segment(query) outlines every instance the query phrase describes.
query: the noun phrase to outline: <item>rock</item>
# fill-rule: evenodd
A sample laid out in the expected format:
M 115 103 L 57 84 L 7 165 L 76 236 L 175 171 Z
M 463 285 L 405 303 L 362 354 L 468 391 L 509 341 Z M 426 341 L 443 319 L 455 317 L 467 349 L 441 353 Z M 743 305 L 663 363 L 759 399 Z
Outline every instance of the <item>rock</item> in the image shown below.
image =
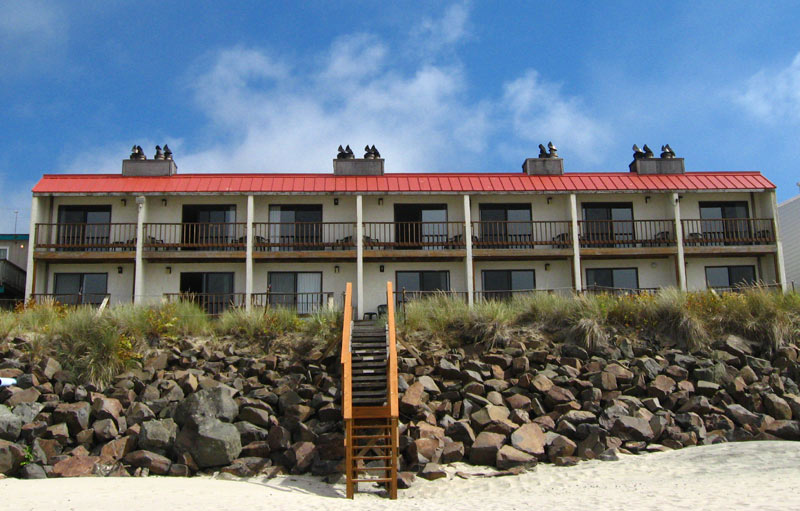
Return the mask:
M 120 419 L 122 417 L 124 409 L 121 403 L 118 399 L 102 396 L 96 396 L 92 402 L 91 409 L 92 416 L 97 420 L 108 419 L 113 419 L 118 429 L 122 426 Z
M 220 472 L 230 474 L 239 477 L 252 477 L 259 474 L 263 470 L 271 466 L 272 462 L 269 458 L 253 457 L 243 457 L 235 460 L 228 466 L 221 469 Z
M 52 379 L 55 375 L 57 373 L 63 369 L 60 363 L 51 357 L 48 357 L 42 360 L 38 366 L 38 369 L 43 376 L 48 380 Z
M 591 423 L 596 422 L 597 416 L 593 413 L 589 411 L 581 410 L 572 410 L 567 412 L 561 416 L 560 420 L 564 420 L 576 426 L 586 423 Z
M 763 402 L 768 414 L 778 420 L 792 420 L 792 411 L 789 405 L 785 400 L 773 393 L 768 393 L 763 396 Z
M 171 463 L 170 459 L 153 452 L 145 450 L 138 450 L 129 453 L 124 458 L 124 462 L 136 468 L 147 468 L 150 473 L 158 475 L 168 475 Z
M 295 442 L 286 452 L 286 457 L 290 465 L 291 473 L 300 474 L 308 470 L 314 460 L 315 450 L 315 445 L 311 442 Z
M 275 426 L 268 432 L 267 440 L 269 447 L 272 451 L 281 451 L 289 448 L 291 444 L 291 433 L 285 428 L 281 426 Z
M 755 413 L 751 412 L 742 406 L 737 404 L 726 404 L 724 407 L 725 414 L 741 426 L 750 425 L 757 427 L 761 422 L 761 417 Z
M 475 442 L 475 435 L 473 430 L 467 422 L 459 421 L 449 425 L 445 432 L 452 440 L 464 443 L 465 445 L 470 446 Z
M 628 439 L 638 441 L 650 441 L 654 439 L 655 435 L 648 421 L 640 418 L 627 416 L 617 417 L 614 423 L 611 432 L 615 434 L 624 440 Z
M 527 411 L 531 409 L 531 399 L 523 394 L 513 394 L 504 399 L 505 401 L 512 410 L 520 410 Z
M 222 385 L 212 388 L 202 390 L 191 395 L 178 403 L 174 417 L 175 422 L 182 427 L 188 424 L 195 425 L 207 421 L 203 419 L 217 419 L 224 422 L 232 422 L 237 416 L 239 412 L 237 404 L 232 398 L 230 390 Z
M 482 432 L 477 437 L 470 450 L 470 455 L 469 459 L 471 464 L 478 465 L 483 465 L 494 466 L 496 462 L 497 454 L 501 447 L 505 441 L 505 436 L 500 434 L 488 432 Z
M 427 400 L 427 396 L 423 384 L 418 381 L 411 385 L 402 396 L 399 403 L 399 408 L 401 413 L 412 416 L 416 414 L 418 410 Z
M 493 422 L 502 421 L 508 418 L 510 414 L 509 410 L 504 406 L 488 405 L 472 414 L 471 421 L 474 428 L 480 431 Z
M 16 441 L 19 437 L 22 430 L 23 422 L 21 418 L 14 414 L 4 405 L 0 405 L 0 439 L 12 442 Z
M 446 478 L 447 474 L 443 467 L 437 463 L 427 463 L 423 468 L 419 475 L 423 478 L 429 480 L 434 480 L 442 478 Z
M 719 343 L 715 347 L 731 354 L 737 357 L 744 358 L 744 357 L 753 355 L 751 344 L 748 340 L 732 334 L 729 334 Z
M 44 405 L 40 403 L 22 403 L 17 405 L 13 408 L 12 413 L 21 419 L 24 425 L 35 421 L 36 417 L 43 409 Z
M 554 385 L 551 380 L 542 374 L 537 374 L 533 379 L 531 383 L 532 387 L 536 390 L 543 394 L 549 391 Z
M 571 457 L 577 448 L 577 445 L 571 440 L 565 436 L 553 433 L 548 433 L 548 435 L 552 435 L 547 444 L 546 449 L 548 458 L 551 462 L 557 459 L 567 457 Z
M 439 388 L 431 377 L 426 375 L 422 375 L 417 380 L 423 387 L 424 391 L 430 394 L 437 394 L 441 391 Z
M 20 469 L 19 473 L 21 478 L 26 479 L 46 479 L 47 475 L 43 467 L 36 463 L 28 463 Z
M 497 468 L 504 470 L 514 467 L 535 464 L 537 460 L 532 455 L 517 449 L 510 445 L 503 445 L 499 450 L 497 454 L 496 464 Z
M 616 363 L 612 363 L 607 365 L 603 371 L 613 374 L 617 381 L 621 382 L 628 383 L 632 381 L 634 376 L 633 372 L 627 369 Z
M 766 426 L 765 431 L 768 433 L 784 440 L 790 440 L 795 441 L 800 440 L 800 421 L 794 420 L 777 420 Z
M 255 457 L 262 458 L 268 458 L 270 454 L 270 449 L 268 441 L 258 441 L 256 442 L 252 442 L 246 445 L 244 445 L 240 454 L 242 457 L 247 458 Z
M 113 419 L 104 419 L 96 421 L 91 429 L 95 438 L 96 438 L 98 442 L 103 443 L 112 440 L 118 436 L 118 432 L 116 424 Z M 84 431 L 90 431 L 89 429 Z
M 269 413 L 265 410 L 259 408 L 249 407 L 245 407 L 241 409 L 237 418 L 238 421 L 245 421 L 263 428 L 268 428 L 271 426 Z
M 545 437 L 540 427 L 534 423 L 529 423 L 520 427 L 511 434 L 510 439 L 510 443 L 514 448 L 526 453 L 539 457 L 543 457 L 545 450 Z
M 398 473 L 398 488 L 403 489 L 408 489 L 416 479 L 415 473 L 406 471 L 402 471 Z
M 35 403 L 39 398 L 41 394 L 36 388 L 32 387 L 16 392 L 9 398 L 7 399 L 5 404 L 11 407 L 13 407 L 22 403 Z
M 69 457 L 58 462 L 53 466 L 52 473 L 53 477 L 87 477 L 94 476 L 95 465 L 100 461 L 100 457 L 79 455 Z
M 165 452 L 172 448 L 177 436 L 178 430 L 177 424 L 171 419 L 165 419 L 161 420 L 152 420 L 142 423 L 140 432 L 138 438 L 138 445 L 139 449 L 161 453 Z
M 745 383 L 748 385 L 752 384 L 758 381 L 758 377 L 750 366 L 745 365 L 739 372 L 739 376 L 741 376 Z
M 200 420 L 199 424 L 193 425 L 188 425 L 181 430 L 176 439 L 176 449 L 190 453 L 199 468 L 217 467 L 229 464 L 238 457 L 242 449 L 239 431 L 233 425 L 214 418 L 206 418 L 196 416 L 186 415 L 185 417 L 194 417 L 190 420 Z
M 695 386 L 696 393 L 702 396 L 709 397 L 713 397 L 720 388 L 719 384 L 713 382 L 702 380 L 698 380 Z
M 554 408 L 559 405 L 568 403 L 575 400 L 575 398 L 571 391 L 562 387 L 553 385 L 545 394 L 545 402 L 550 408 Z
M 129 408 L 125 415 L 128 425 L 131 426 L 136 424 L 140 424 L 144 422 L 155 418 L 155 415 L 151 409 L 146 405 L 139 402 L 134 402 Z
M 137 440 L 136 437 L 130 436 L 126 436 L 106 443 L 102 448 L 100 454 L 102 458 L 107 459 L 115 460 L 115 461 L 123 459 L 126 455 L 135 449 Z
M 91 410 L 90 404 L 84 402 L 79 402 L 75 403 L 60 403 L 55 409 L 53 413 L 53 421 L 57 423 L 66 423 L 71 435 L 77 435 L 79 432 L 88 428 Z
M 590 377 L 590 382 L 596 387 L 606 391 L 610 391 L 615 390 L 618 388 L 616 376 L 610 372 L 606 371 L 603 371 Z
M 658 375 L 650 384 L 647 389 L 649 396 L 659 398 L 660 400 L 664 400 L 675 390 L 676 382 L 668 376 L 664 375 Z
M 0 474 L 12 476 L 16 474 L 25 458 L 25 451 L 23 446 L 4 440 L 0 440 Z
M 449 442 L 445 444 L 441 456 L 441 462 L 445 464 L 453 463 L 463 461 L 465 453 L 465 448 L 463 443 L 459 441 L 455 442 Z

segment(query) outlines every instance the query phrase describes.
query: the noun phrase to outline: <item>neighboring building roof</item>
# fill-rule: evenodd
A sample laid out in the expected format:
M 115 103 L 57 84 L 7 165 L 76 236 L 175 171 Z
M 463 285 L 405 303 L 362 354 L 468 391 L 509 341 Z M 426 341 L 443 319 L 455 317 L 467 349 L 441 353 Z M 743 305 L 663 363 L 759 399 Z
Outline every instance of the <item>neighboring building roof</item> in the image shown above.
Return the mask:
M 520 173 L 421 173 L 387 174 L 380 176 L 335 176 L 331 174 L 179 174 L 171 176 L 124 177 L 118 174 L 44 175 L 33 189 L 33 194 L 73 194 L 80 195 L 103 194 L 205 194 L 209 193 L 232 194 L 312 194 L 331 193 L 344 194 L 441 193 L 591 192 L 672 191 L 749 191 L 774 189 L 775 185 L 758 172 L 693 172 L 682 174 L 651 174 L 625 173 L 569 173 L 562 175 L 528 175 Z
M 28 234 L 0 234 L 0 241 L 21 241 L 28 240 L 29 236 Z

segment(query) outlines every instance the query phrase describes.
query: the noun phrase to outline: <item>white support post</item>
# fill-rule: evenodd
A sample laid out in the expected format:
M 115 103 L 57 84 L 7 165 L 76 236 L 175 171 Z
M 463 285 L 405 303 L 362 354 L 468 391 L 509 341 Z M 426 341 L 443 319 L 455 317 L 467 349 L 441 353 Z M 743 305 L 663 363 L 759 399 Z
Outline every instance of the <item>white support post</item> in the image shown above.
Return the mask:
M 577 211 L 577 205 L 576 194 L 572 193 L 569 196 L 570 215 L 572 228 L 573 264 L 573 284 L 575 292 L 582 292 L 582 287 L 581 262 L 580 257 L 580 236 Z
M 144 235 L 144 225 L 146 214 L 146 196 L 136 196 L 137 212 L 136 245 L 135 260 L 134 295 L 134 304 L 142 304 L 145 296 L 144 281 L 143 249 Z
M 245 306 L 247 312 L 251 311 L 252 307 L 253 281 L 253 231 L 254 209 L 254 195 L 247 195 L 247 202 L 246 235 L 246 261 L 245 292 Z
M 677 250 L 676 261 L 676 269 L 678 282 L 678 286 L 681 291 L 687 291 L 688 287 L 687 285 L 685 261 L 683 228 L 681 219 L 680 206 L 680 195 L 676 192 L 672 192 L 672 198 L 674 221 L 674 226 Z
M 356 195 L 356 213 L 357 221 L 356 225 L 357 269 L 357 318 L 363 317 L 364 310 L 364 294 L 363 253 L 363 212 L 362 195 Z
M 770 194 L 770 199 L 772 214 L 772 226 L 776 247 L 775 260 L 775 276 L 783 292 L 787 291 L 786 273 L 785 269 L 782 243 L 780 235 L 777 202 L 775 189 L 770 192 L 766 192 Z
M 36 226 L 39 221 L 40 208 L 43 201 L 42 197 L 34 196 L 32 200 L 30 216 L 30 222 L 27 259 L 27 266 L 25 290 L 25 301 L 29 300 L 32 294 L 36 292 L 34 286 L 36 267 L 34 263 L 34 248 L 39 241 L 37 238 L 37 230 Z M 41 235 L 51 234 L 47 231 Z
M 474 305 L 474 285 L 472 233 L 470 195 L 464 195 L 464 237 L 466 250 L 465 257 L 466 286 L 467 290 L 467 301 L 470 308 Z

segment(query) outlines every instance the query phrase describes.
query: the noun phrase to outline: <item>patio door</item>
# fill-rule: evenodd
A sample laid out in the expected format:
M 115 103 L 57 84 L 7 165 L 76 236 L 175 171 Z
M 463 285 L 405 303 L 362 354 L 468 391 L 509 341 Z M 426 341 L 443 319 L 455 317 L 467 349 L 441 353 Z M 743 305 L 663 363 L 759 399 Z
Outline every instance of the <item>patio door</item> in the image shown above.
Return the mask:
M 186 295 L 188 299 L 194 300 L 204 308 L 210 314 L 219 314 L 230 306 L 235 304 L 234 297 L 234 272 L 181 272 L 180 277 L 180 293 Z
M 750 231 L 748 205 L 746 201 L 736 201 L 734 202 L 703 202 L 699 203 L 702 235 L 705 240 L 711 240 L 713 245 L 722 245 L 726 243 L 733 243 L 737 240 L 750 239 Z
M 82 247 L 83 250 L 98 250 L 110 243 L 111 206 L 59 206 L 59 213 L 57 243 L 62 245 Z
M 633 219 L 633 209 L 631 203 L 583 203 L 583 209 L 584 229 L 582 234 L 590 246 L 601 247 L 631 247 L 635 238 Z
M 530 204 L 480 204 L 480 221 L 479 244 L 490 248 L 494 246 L 505 248 L 525 248 L 531 246 L 532 237 L 531 208 Z
M 298 314 L 309 314 L 314 312 L 324 305 L 322 290 L 322 272 L 269 272 L 268 276 L 269 290 L 269 304 L 273 306 L 281 306 L 297 310 Z
M 75 305 L 84 304 L 99 305 L 107 294 L 107 273 L 56 273 L 54 277 L 54 292 L 56 300 L 63 304 Z
M 395 241 L 399 249 L 421 249 L 428 250 L 443 249 L 448 242 L 447 213 L 447 204 L 395 204 Z
M 270 233 L 269 231 L 270 242 L 273 251 L 300 250 L 313 250 L 322 248 L 323 244 L 322 233 L 322 205 L 271 205 L 269 211 Z
M 185 244 L 197 245 L 195 248 L 219 247 L 239 241 L 235 239 L 235 231 L 236 207 L 232 205 L 184 205 L 182 212 L 182 222 L 184 223 L 181 242 Z

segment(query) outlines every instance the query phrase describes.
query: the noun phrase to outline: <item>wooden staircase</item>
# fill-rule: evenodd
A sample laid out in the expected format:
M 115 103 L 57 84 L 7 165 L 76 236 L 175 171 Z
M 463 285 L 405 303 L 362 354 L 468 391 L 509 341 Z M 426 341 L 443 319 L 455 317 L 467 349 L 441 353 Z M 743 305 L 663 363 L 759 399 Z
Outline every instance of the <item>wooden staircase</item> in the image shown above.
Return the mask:
M 352 286 L 349 282 L 346 286 L 342 343 L 343 389 L 343 415 L 345 423 L 346 475 L 346 497 L 352 499 L 359 483 L 381 483 L 387 488 L 390 499 L 397 499 L 398 422 L 397 353 L 396 349 L 394 307 L 391 282 L 387 282 L 387 325 L 381 322 L 352 320 Z

